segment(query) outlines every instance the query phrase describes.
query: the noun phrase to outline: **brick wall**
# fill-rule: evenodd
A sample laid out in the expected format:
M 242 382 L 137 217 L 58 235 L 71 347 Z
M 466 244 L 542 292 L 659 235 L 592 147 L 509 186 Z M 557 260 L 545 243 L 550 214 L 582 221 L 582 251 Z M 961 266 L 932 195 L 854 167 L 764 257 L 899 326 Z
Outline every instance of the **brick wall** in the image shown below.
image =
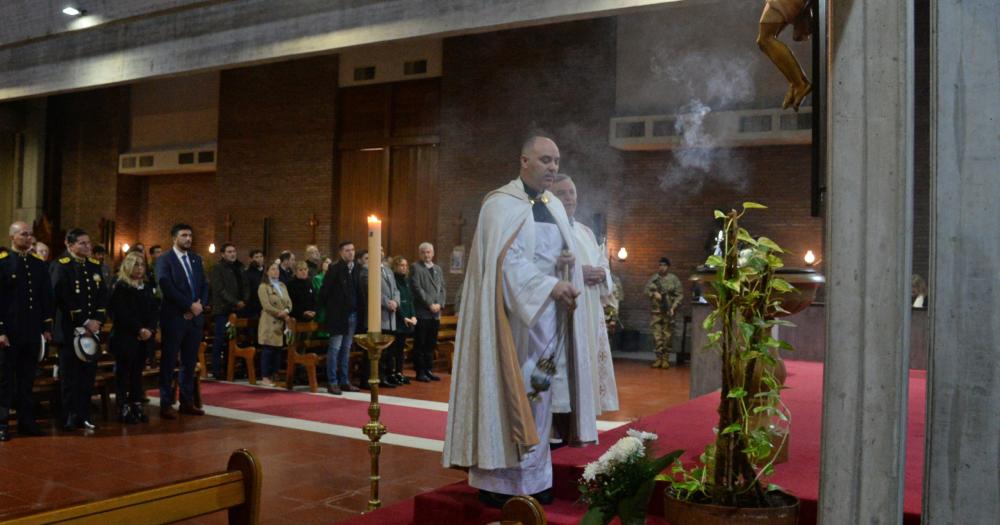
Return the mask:
M 60 180 L 61 201 L 59 205 L 57 229 L 66 230 L 77 227 L 87 230 L 96 243 L 100 238 L 99 225 L 102 218 L 116 219 L 117 164 L 120 151 L 126 145 L 127 127 L 128 88 L 117 87 L 51 97 L 49 113 L 49 139 L 53 153 L 49 156 L 47 169 L 56 173 L 50 180 Z M 53 246 L 54 255 L 63 252 L 62 246 Z
M 716 156 L 727 159 L 718 170 L 739 166 L 747 171 L 745 191 L 730 191 L 718 184 L 682 194 L 659 189 L 659 180 L 672 160 L 671 152 L 625 153 L 610 148 L 607 141 L 608 123 L 614 108 L 615 20 L 603 19 L 447 39 L 444 43 L 441 172 L 448 194 L 440 207 L 438 257 L 445 262 L 459 235 L 454 221 L 461 212 L 466 222 L 462 241 L 469 246 L 483 195 L 516 176 L 520 141 L 535 128 L 550 134 L 561 147 L 562 169 L 576 178 L 581 201 L 577 217 L 590 225 L 606 220 L 610 246 L 615 252 L 624 242 L 631 253 L 627 263 L 614 266 L 623 278 L 627 297 L 623 310 L 624 321 L 632 327 L 648 332 L 648 305 L 640 292 L 660 256 L 669 254 L 680 277 L 705 259 L 703 245 L 713 229 L 712 210 L 736 205 L 751 197 L 774 208 L 747 223 L 756 234 L 770 236 L 798 253 L 809 247 L 820 254 L 822 219 L 809 217 L 809 147 L 750 148 L 716 152 Z M 462 276 L 448 276 L 452 301 Z
M 202 204 L 215 207 L 214 228 L 218 242 L 224 242 L 226 213 L 230 214 L 234 223 L 232 239 L 244 257 L 252 248 L 263 248 L 273 257 L 282 249 L 290 249 L 300 256 L 311 237 L 310 217 L 314 212 L 318 220 L 317 239 L 323 252 L 330 253 L 334 196 L 334 136 L 338 62 L 336 56 L 325 56 L 260 66 L 223 71 L 221 78 L 218 169 L 214 201 Z M 261 247 L 264 217 L 272 217 L 271 246 Z
M 746 223 L 755 234 L 771 236 L 793 253 L 788 262 L 797 264 L 804 249 L 813 249 L 822 258 L 822 219 L 809 217 L 809 147 L 764 147 L 714 151 L 719 163 L 712 176 L 745 172 L 745 186 L 738 191 L 715 181 L 702 188 L 659 189 L 672 157 L 672 152 L 620 152 L 607 146 L 608 120 L 615 112 L 615 19 L 600 19 L 444 39 L 439 170 L 442 191 L 438 215 L 437 256 L 443 263 L 460 238 L 456 218 L 463 216 L 462 242 L 469 247 L 483 195 L 516 176 L 520 142 L 531 132 L 549 133 L 560 144 L 564 171 L 576 177 L 582 201 L 577 218 L 592 225 L 605 222 L 612 252 L 624 244 L 630 250 L 629 262 L 615 265 L 626 285 L 625 322 L 646 331 L 647 305 L 640 292 L 660 255 L 669 254 L 680 277 L 704 259 L 704 245 L 714 226 L 710 212 L 751 198 L 772 207 Z M 260 247 L 263 217 L 273 217 L 271 252 L 287 247 L 299 253 L 310 238 L 309 217 L 314 212 L 319 220 L 318 238 L 325 253 L 338 236 L 336 229 L 336 57 L 318 57 L 222 72 L 221 78 L 218 173 L 214 176 L 119 178 L 114 175 L 122 128 L 120 108 L 126 95 L 118 88 L 52 97 L 62 183 L 62 228 L 76 224 L 96 231 L 100 216 L 118 216 L 119 239 L 136 234 L 147 244 L 164 243 L 170 223 L 179 219 L 194 223 L 203 250 L 209 241 L 224 242 L 226 213 L 234 220 L 233 237 L 244 257 L 250 248 Z M 914 249 L 914 271 L 926 276 L 928 232 L 926 126 L 927 92 L 918 87 Z M 918 44 L 917 86 L 926 85 L 926 47 Z M 463 276 L 448 276 L 451 301 Z
M 608 146 L 607 125 L 614 106 L 615 19 L 599 19 L 557 25 L 451 38 L 444 40 L 442 91 L 440 167 L 442 194 L 439 217 L 437 250 L 440 261 L 446 262 L 460 235 L 455 221 L 461 213 L 466 223 L 461 240 L 469 247 L 483 196 L 517 176 L 521 143 L 530 134 L 537 131 L 553 137 L 561 148 L 562 170 L 576 176 L 581 193 L 604 187 L 607 179 L 620 172 L 619 153 Z M 584 202 L 578 215 L 584 217 L 605 209 L 600 203 Z M 449 300 L 454 300 L 462 276 L 448 275 Z
M 772 146 L 713 151 L 712 155 L 721 169 L 744 171 L 740 182 L 708 184 L 698 191 L 683 187 L 661 188 L 661 179 L 666 174 L 673 158 L 673 152 L 627 153 L 624 157 L 625 168 L 622 187 L 609 189 L 609 247 L 614 254 L 623 244 L 629 252 L 627 262 L 614 264 L 614 270 L 621 276 L 626 295 L 622 308 L 623 321 L 631 328 L 647 331 L 649 304 L 642 292 L 646 280 L 655 272 L 659 257 L 669 256 L 673 270 L 684 282 L 686 291 L 690 291 L 689 277 L 693 268 L 703 263 L 707 255 L 706 243 L 719 228 L 713 218 L 713 209 L 729 210 L 748 200 L 767 205 L 769 209 L 750 213 L 742 224 L 754 235 L 771 237 L 787 251 L 786 266 L 803 266 L 802 257 L 808 248 L 822 258 L 822 219 L 810 217 L 810 148 L 806 146 Z M 715 169 L 712 176 L 718 177 L 720 168 Z

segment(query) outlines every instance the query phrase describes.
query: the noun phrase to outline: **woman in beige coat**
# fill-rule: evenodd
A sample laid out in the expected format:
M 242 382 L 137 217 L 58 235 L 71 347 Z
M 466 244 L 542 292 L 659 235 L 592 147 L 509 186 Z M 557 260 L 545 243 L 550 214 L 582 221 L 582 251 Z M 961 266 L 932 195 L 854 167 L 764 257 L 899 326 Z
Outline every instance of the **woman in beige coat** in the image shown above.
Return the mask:
M 274 261 L 269 267 L 265 273 L 257 291 L 262 310 L 258 326 L 258 341 L 262 349 L 261 364 L 262 384 L 266 386 L 273 386 L 272 376 L 278 372 L 280 358 L 285 342 L 284 333 L 292 306 L 292 302 L 287 289 L 279 279 L 280 272 L 278 262 Z

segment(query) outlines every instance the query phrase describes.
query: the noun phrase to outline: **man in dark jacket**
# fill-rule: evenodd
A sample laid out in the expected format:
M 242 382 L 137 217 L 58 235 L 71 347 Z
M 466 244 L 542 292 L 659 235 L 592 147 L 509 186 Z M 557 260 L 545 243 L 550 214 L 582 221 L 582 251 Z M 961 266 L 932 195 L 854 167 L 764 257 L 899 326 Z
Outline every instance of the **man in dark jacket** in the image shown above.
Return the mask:
M 412 266 L 410 283 L 413 294 L 416 316 L 418 320 L 414 337 L 413 354 L 414 367 L 417 374 L 416 379 L 421 382 L 438 381 L 439 377 L 432 373 L 434 354 L 437 344 L 437 334 L 440 327 L 441 312 L 446 302 L 446 294 L 443 271 L 440 266 L 434 263 L 434 246 L 428 242 L 422 242 L 419 247 L 420 260 Z
M 194 404 L 194 376 L 198 347 L 201 342 L 204 323 L 204 306 L 208 301 L 207 284 L 200 256 L 190 251 L 193 239 L 193 228 L 185 224 L 176 224 L 171 230 L 174 246 L 158 260 L 156 271 L 163 298 L 160 314 L 161 339 L 160 380 L 160 419 L 176 419 L 178 412 L 172 406 L 176 391 L 173 385 L 174 371 L 180 359 L 178 379 L 180 390 L 180 414 L 202 416 L 205 412 Z
M 349 382 L 348 368 L 350 351 L 358 321 L 359 310 L 363 309 L 364 285 L 361 279 L 361 266 L 354 261 L 355 251 L 354 244 L 348 240 L 339 245 L 340 260 L 335 264 L 330 266 L 324 278 L 319 297 L 326 308 L 328 330 L 330 335 L 327 359 L 328 392 L 338 396 L 343 390 L 352 392 L 360 390 Z
M 263 279 L 265 269 L 264 266 L 264 254 L 262 250 L 255 249 L 250 251 L 250 260 L 245 271 L 245 279 L 248 289 L 248 300 L 242 316 L 251 319 L 256 319 L 260 317 L 261 307 L 257 291 Z
M 246 305 L 249 291 L 245 278 L 243 266 L 237 258 L 237 249 L 233 244 L 228 242 L 221 245 L 222 253 L 219 263 L 214 266 L 211 271 L 211 300 L 214 328 L 212 359 L 212 368 L 213 376 L 217 379 L 222 377 L 225 350 L 227 345 L 226 336 L 226 325 L 230 314 L 234 313 L 241 314 Z

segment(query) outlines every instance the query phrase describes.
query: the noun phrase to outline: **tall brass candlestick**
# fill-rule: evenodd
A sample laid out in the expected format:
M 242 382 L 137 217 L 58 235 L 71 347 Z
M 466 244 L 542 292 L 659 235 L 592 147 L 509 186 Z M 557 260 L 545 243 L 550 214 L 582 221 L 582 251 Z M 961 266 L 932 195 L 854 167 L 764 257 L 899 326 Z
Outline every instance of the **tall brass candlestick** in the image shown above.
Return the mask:
M 370 478 L 370 498 L 367 505 L 367 510 L 371 511 L 380 507 L 379 490 L 380 475 L 379 473 L 380 439 L 387 431 L 385 426 L 379 421 L 380 407 L 378 400 L 379 379 L 378 374 L 380 357 L 383 350 L 393 343 L 394 337 L 386 334 L 372 332 L 362 335 L 356 335 L 355 340 L 366 352 L 369 360 L 370 372 L 368 383 L 370 388 L 371 398 L 368 412 L 371 420 L 362 428 L 363 432 L 370 439 L 369 449 L 371 465 Z

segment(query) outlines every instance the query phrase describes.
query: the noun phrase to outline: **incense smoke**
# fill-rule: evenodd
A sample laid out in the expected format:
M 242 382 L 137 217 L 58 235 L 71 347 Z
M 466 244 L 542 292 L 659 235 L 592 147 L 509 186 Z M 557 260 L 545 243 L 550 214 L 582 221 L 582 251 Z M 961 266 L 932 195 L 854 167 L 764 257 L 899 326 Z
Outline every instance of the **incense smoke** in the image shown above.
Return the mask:
M 658 177 L 660 188 L 674 195 L 688 195 L 700 193 L 707 183 L 721 184 L 739 191 L 747 188 L 746 168 L 742 159 L 737 156 L 706 128 L 705 121 L 714 109 L 735 109 L 752 102 L 755 96 L 754 81 L 751 75 L 754 58 L 748 54 L 725 57 L 694 51 L 675 58 L 668 49 L 662 48 L 655 51 L 650 60 L 650 69 L 653 74 L 684 94 L 689 101 L 679 108 L 674 126 L 676 134 L 680 137 L 680 146 L 674 150 L 674 157 L 666 171 Z

